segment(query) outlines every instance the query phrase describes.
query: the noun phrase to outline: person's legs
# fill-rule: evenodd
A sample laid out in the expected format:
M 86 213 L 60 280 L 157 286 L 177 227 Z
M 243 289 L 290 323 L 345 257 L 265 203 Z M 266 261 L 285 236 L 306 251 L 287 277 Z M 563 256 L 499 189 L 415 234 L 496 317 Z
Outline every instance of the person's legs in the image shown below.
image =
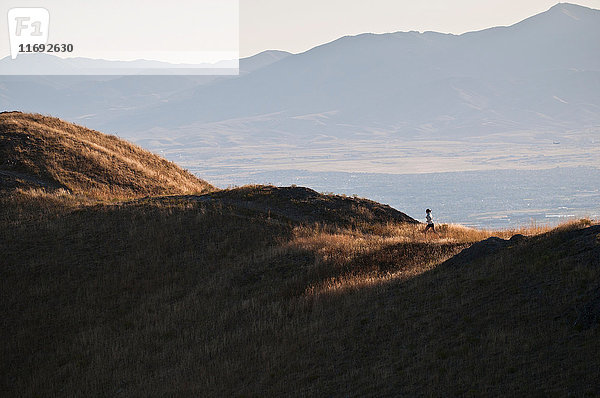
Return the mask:
M 439 238 L 439 234 L 435 229 L 435 228 L 434 224 L 427 224 L 426 228 L 425 228 L 423 232 L 427 237 L 427 232 L 430 228 Z

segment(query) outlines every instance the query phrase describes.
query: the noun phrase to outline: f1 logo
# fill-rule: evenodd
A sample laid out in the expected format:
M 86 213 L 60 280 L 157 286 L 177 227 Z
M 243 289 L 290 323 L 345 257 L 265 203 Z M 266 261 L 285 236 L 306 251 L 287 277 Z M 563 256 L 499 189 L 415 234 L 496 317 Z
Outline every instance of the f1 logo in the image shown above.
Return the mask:
M 46 44 L 48 40 L 49 22 L 49 13 L 47 9 L 43 8 L 13 8 L 8 11 L 8 21 L 11 50 L 11 55 L 12 59 L 16 59 L 22 45 Z

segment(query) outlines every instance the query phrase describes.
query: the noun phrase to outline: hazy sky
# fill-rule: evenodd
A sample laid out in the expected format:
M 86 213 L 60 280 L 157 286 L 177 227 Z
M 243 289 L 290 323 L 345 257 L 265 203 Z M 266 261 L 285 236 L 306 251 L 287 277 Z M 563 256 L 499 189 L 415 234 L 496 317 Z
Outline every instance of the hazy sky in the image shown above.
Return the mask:
M 267 49 L 278 49 L 293 52 L 301 52 L 346 35 L 352 35 L 367 32 L 378 33 L 415 30 L 420 31 L 434 31 L 457 34 L 496 26 L 511 25 L 533 15 L 547 10 L 558 2 L 554 0 L 240 0 L 240 48 L 241 56 L 249 56 Z M 575 0 L 570 3 L 600 9 L 600 0 Z

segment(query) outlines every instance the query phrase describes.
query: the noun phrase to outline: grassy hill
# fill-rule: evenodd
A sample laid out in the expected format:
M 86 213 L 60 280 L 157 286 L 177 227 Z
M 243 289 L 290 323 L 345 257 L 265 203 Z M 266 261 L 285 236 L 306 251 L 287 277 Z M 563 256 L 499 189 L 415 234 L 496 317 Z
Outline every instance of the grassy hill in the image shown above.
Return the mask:
M 0 180 L 3 185 L 64 189 L 70 192 L 101 198 L 121 198 L 151 195 L 204 193 L 215 188 L 168 161 L 114 136 L 107 135 L 51 117 L 15 112 L 2 112 L 0 116 Z
M 36 184 L 32 187 L 4 184 L 0 190 L 0 340 L 0 396 L 129 396 L 597 396 L 600 392 L 598 369 L 600 362 L 600 227 L 584 219 L 555 229 L 527 228 L 517 231 L 484 231 L 455 226 L 440 226 L 440 236 L 423 236 L 423 226 L 401 212 L 364 199 L 323 195 L 307 189 L 252 186 L 205 193 L 134 198 L 145 189 L 120 191 L 132 196 L 124 200 L 103 200 L 112 188 L 101 188 L 102 195 L 87 192 L 82 184 L 77 192 Z M 50 179 L 47 165 L 35 162 L 17 172 L 63 185 L 80 170 L 72 162 Z M 21 151 L 33 153 L 37 144 L 23 144 Z M 41 159 L 53 159 L 48 152 Z
M 331 222 L 338 226 L 368 227 L 373 222 L 391 222 L 417 224 L 416 220 L 393 208 L 367 199 L 329 194 L 322 194 L 308 188 L 294 186 L 284 187 L 250 185 L 237 188 L 214 191 L 200 196 L 158 197 L 152 197 L 141 199 L 138 203 L 154 204 L 180 200 L 218 203 L 224 206 L 229 206 L 264 213 L 269 216 L 297 223 L 322 223 Z

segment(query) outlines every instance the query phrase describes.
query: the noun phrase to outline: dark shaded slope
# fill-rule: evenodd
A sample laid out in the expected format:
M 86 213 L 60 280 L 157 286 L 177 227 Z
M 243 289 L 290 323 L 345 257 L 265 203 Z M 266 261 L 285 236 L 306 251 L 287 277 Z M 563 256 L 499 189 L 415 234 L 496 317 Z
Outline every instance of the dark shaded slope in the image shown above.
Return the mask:
M 187 196 L 145 199 L 142 201 L 155 202 L 170 202 L 177 201 L 208 202 L 236 208 L 242 208 L 266 214 L 270 217 L 281 218 L 292 222 L 311 223 L 330 223 L 340 227 L 347 226 L 364 226 L 370 223 L 378 223 L 395 222 L 415 224 L 419 222 L 399 211 L 387 205 L 382 204 L 367 199 L 343 196 L 322 194 L 308 188 L 298 187 L 247 186 L 233 189 L 217 191 L 200 196 Z
M 529 238 L 519 235 L 515 235 L 509 240 L 493 237 L 476 243 L 465 249 L 445 263 L 446 266 L 466 266 L 477 261 L 492 261 L 495 256 L 513 256 L 518 254 L 518 258 L 524 257 L 529 260 L 534 259 L 537 254 L 542 259 L 548 259 L 548 255 L 564 257 L 582 264 L 596 266 L 600 266 L 600 225 L 595 225 L 581 230 L 577 229 L 573 230 L 569 229 L 563 230 L 559 229 L 541 237 Z M 513 252 L 519 248 L 522 252 Z

